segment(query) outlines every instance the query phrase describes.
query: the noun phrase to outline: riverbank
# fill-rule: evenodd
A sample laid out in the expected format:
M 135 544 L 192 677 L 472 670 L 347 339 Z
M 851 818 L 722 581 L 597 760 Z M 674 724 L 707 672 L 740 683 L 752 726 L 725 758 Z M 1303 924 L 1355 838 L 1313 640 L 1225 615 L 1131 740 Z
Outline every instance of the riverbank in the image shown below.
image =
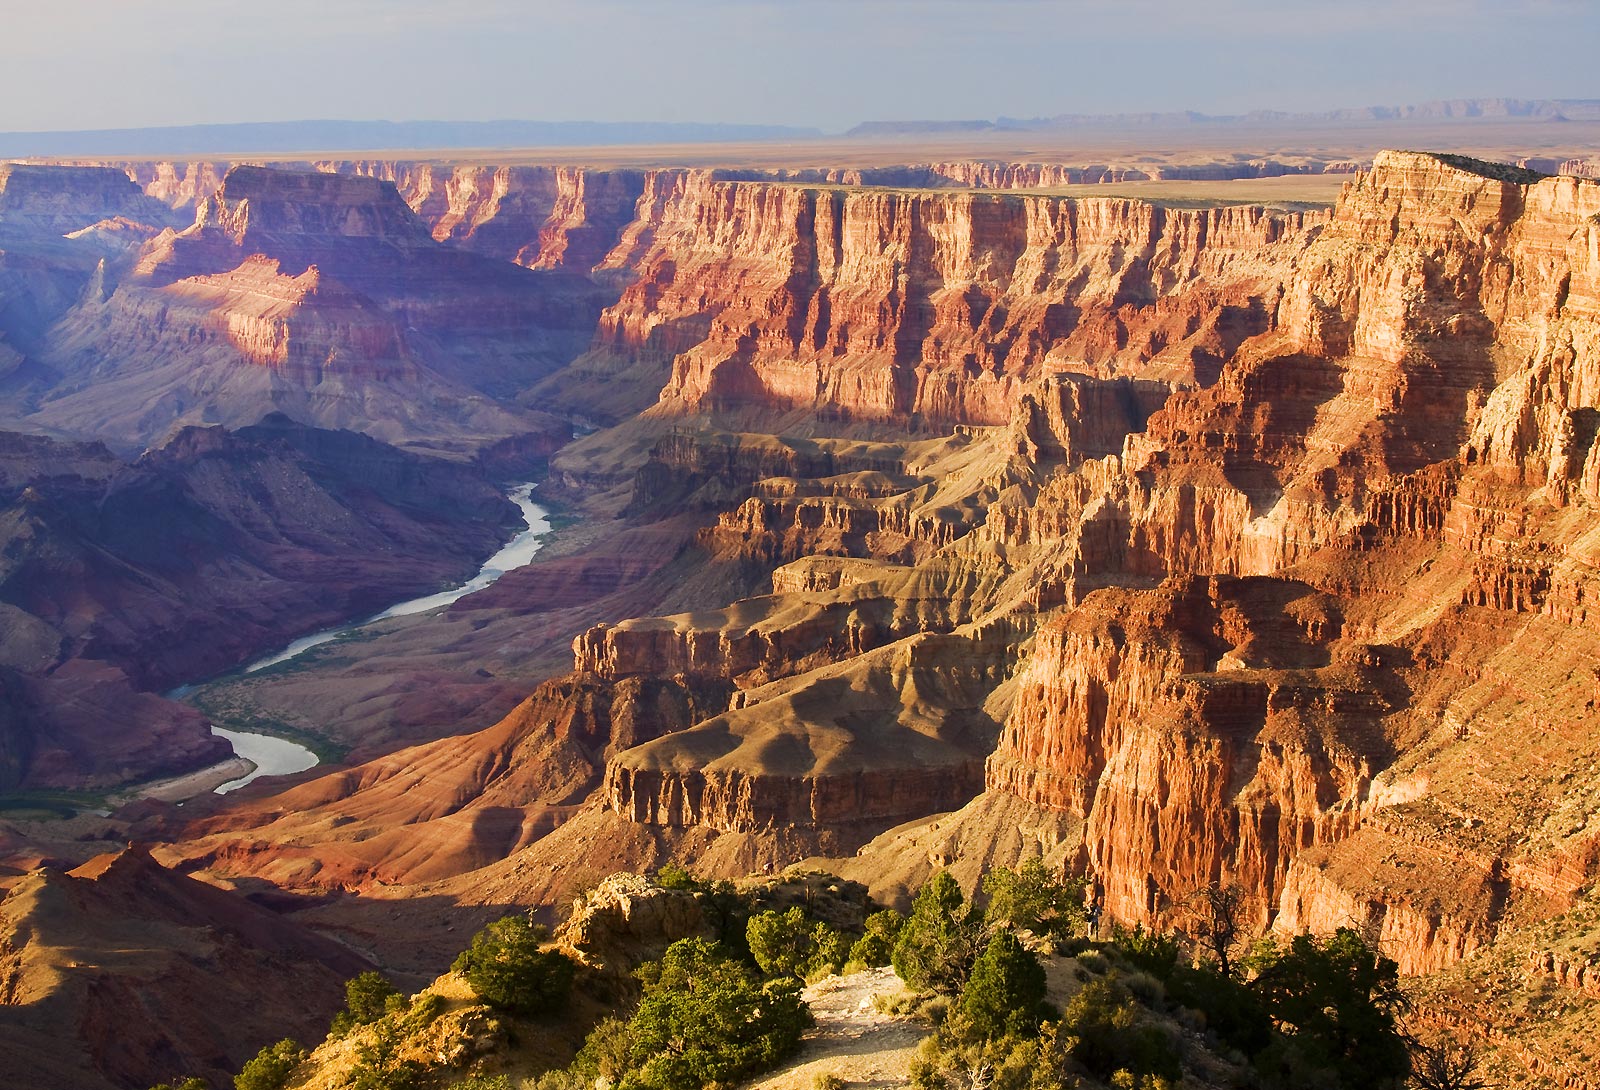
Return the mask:
M 111 798 L 113 806 L 144 799 L 175 803 L 216 791 L 225 784 L 250 775 L 258 767 L 245 757 L 236 755 L 218 763 L 199 770 L 133 787 Z

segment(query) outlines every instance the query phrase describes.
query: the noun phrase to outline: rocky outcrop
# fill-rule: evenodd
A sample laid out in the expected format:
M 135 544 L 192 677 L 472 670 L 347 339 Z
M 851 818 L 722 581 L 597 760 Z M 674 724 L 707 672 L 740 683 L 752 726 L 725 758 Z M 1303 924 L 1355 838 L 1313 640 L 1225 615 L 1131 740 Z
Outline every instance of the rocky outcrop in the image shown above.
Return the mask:
M 704 895 L 690 890 L 666 889 L 637 874 L 618 874 L 608 877 L 576 899 L 558 937 L 561 943 L 577 952 L 586 964 L 622 977 L 639 963 L 656 958 L 676 940 L 699 937 L 715 940 L 718 933 L 701 902 Z
M 1002 644 L 967 637 L 923 635 L 747 693 L 733 709 L 661 740 L 622 751 L 607 761 L 604 789 L 607 808 L 637 823 L 671 829 L 695 827 L 736 833 L 788 831 L 826 854 L 848 853 L 887 825 L 961 805 L 981 785 L 981 756 L 993 743 L 995 725 L 983 703 L 1006 669 Z

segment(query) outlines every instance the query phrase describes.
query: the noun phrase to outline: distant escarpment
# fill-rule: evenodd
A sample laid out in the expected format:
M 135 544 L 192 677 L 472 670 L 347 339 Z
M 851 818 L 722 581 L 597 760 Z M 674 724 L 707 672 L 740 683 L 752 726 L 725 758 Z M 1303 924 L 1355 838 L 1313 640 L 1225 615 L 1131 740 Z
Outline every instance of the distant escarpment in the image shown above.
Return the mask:
M 131 446 L 161 440 L 175 427 L 191 423 L 244 424 L 274 410 L 315 425 L 358 428 L 386 440 L 463 458 L 514 436 L 539 436 L 537 456 L 547 455 L 568 433 L 549 416 L 510 404 L 508 398 L 568 361 L 586 343 L 605 295 L 585 278 L 528 269 L 443 246 L 387 182 L 357 177 L 239 166 L 198 204 L 193 225 L 180 232 L 168 230 L 102 266 L 81 302 L 58 322 L 39 354 L 42 365 L 33 421 Z
M 227 751 L 197 714 L 153 695 L 158 690 L 221 671 L 293 637 L 464 575 L 506 535 L 517 514 L 496 489 L 465 468 L 409 455 L 354 433 L 320 431 L 275 416 L 239 431 L 187 428 L 169 444 L 125 465 L 100 447 L 0 434 L 0 611 L 6 618 L 0 643 L 0 684 L 7 692 L 0 734 L 0 784 L 10 787 L 108 786 L 217 759 Z

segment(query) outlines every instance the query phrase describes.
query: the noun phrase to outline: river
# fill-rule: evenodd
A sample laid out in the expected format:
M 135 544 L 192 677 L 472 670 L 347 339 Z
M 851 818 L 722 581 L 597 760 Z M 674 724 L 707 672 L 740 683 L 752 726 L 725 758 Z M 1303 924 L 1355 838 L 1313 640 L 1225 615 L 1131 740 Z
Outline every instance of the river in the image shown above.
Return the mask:
M 315 647 L 328 643 L 382 619 L 419 614 L 445 606 L 492 584 L 506 572 L 527 565 L 543 546 L 543 538 L 551 529 L 548 512 L 530 499 L 533 483 L 525 483 L 511 490 L 507 497 L 519 507 L 526 526 L 489 559 L 470 580 L 454 588 L 398 603 L 375 615 L 302 637 L 281 650 L 247 664 L 241 672 L 253 673 L 290 660 Z M 284 738 L 212 726 L 212 733 L 228 740 L 236 753 L 256 766 L 248 775 L 216 787 L 217 794 L 231 792 L 262 776 L 291 774 L 307 770 L 319 762 L 312 750 Z

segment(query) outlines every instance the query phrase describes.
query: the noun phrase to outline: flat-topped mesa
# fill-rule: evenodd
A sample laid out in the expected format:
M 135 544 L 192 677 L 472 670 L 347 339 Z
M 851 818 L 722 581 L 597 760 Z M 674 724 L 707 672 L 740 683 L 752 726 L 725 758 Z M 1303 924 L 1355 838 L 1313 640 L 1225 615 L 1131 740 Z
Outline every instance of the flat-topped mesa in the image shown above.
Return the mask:
M 176 222 L 171 210 L 143 193 L 124 171 L 109 167 L 53 166 L 27 164 L 0 164 L 0 230 L 31 232 L 59 236 L 84 229 L 102 220 L 123 219 L 160 228 Z
M 375 179 L 333 174 L 279 170 L 264 167 L 238 166 L 229 171 L 217 193 L 200 204 L 196 216 L 196 227 L 220 229 L 242 247 L 257 247 L 259 237 L 271 238 L 279 235 L 384 239 L 401 246 L 420 244 L 431 237 L 391 184 Z
M 198 203 L 193 225 L 176 236 L 164 238 L 151 245 L 140 260 L 137 274 L 160 286 L 196 274 L 225 271 L 233 255 L 261 254 L 282 261 L 294 275 L 313 263 L 356 284 L 393 277 L 395 264 L 416 251 L 437 247 L 426 228 L 401 199 L 392 184 L 375 179 L 240 165 L 230 170 L 218 190 Z

